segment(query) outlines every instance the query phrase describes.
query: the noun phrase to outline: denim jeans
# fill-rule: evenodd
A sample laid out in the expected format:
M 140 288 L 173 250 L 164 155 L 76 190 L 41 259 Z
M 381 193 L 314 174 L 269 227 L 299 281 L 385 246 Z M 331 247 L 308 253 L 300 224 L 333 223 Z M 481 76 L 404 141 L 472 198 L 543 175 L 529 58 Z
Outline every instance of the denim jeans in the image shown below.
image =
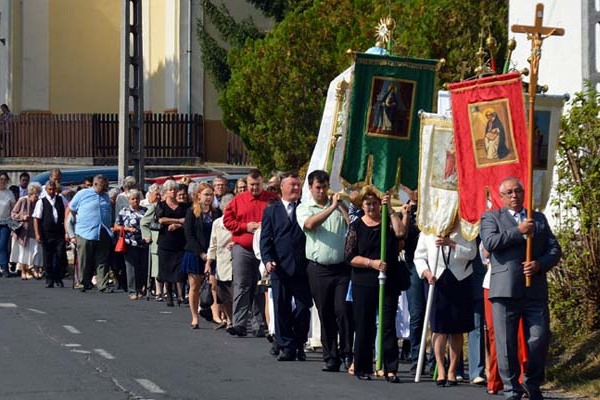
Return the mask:
M 416 367 L 418 358 L 425 314 L 426 300 L 424 285 L 424 281 L 419 278 L 414 262 L 410 262 L 406 262 L 411 274 L 411 286 L 407 291 L 409 314 L 410 312 L 410 333 L 411 353 L 412 363 Z
M 11 231 L 7 225 L 0 225 L 0 268 L 6 273 L 8 273 L 9 247 L 10 235 Z
M 479 377 L 484 377 L 485 369 L 485 349 L 484 340 L 485 336 L 484 325 L 484 312 L 483 299 L 474 300 L 474 329 L 468 333 L 468 353 L 469 375 L 470 382 Z

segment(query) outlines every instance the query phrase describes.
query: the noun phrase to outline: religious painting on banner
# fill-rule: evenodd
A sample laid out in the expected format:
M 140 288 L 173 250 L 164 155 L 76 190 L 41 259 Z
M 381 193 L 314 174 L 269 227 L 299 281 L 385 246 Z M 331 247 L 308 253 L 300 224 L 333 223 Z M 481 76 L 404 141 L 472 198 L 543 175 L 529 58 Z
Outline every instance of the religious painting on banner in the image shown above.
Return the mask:
M 500 182 L 505 178 L 512 176 L 521 180 L 525 186 L 529 156 L 527 137 L 528 133 L 526 125 L 521 78 L 519 72 L 450 84 L 449 89 L 451 97 L 459 188 L 459 212 L 463 234 L 467 239 L 474 239 L 478 234 L 480 217 L 489 208 L 499 208 L 502 204 L 499 191 Z
M 535 209 L 544 210 L 549 200 L 552 185 L 553 172 L 556 156 L 556 151 L 558 143 L 558 137 L 563 107 L 565 100 L 565 96 L 538 94 L 535 100 L 535 110 L 534 117 L 535 123 L 533 141 L 533 163 L 534 205 Z M 525 96 L 525 106 L 527 111 L 529 103 L 527 93 Z
M 452 231 L 458 211 L 458 179 L 452 119 L 443 115 L 426 113 L 422 112 L 421 117 L 419 180 L 418 193 L 419 203 L 417 214 L 417 224 L 422 232 L 443 236 L 447 235 Z
M 399 187 L 400 183 L 412 189 L 416 188 L 418 172 L 419 131 L 418 116 L 419 110 L 431 110 L 434 98 L 436 60 L 415 59 L 409 58 L 358 53 L 355 60 L 348 121 L 348 130 L 340 174 L 341 179 L 349 186 L 370 183 L 382 192 Z
M 411 118 L 410 120 L 412 102 L 415 86 L 413 82 L 409 82 L 396 79 L 390 79 L 382 77 L 373 77 L 373 81 L 371 86 L 371 90 L 368 122 L 368 135 L 380 135 L 391 138 L 408 138 L 410 129 Z

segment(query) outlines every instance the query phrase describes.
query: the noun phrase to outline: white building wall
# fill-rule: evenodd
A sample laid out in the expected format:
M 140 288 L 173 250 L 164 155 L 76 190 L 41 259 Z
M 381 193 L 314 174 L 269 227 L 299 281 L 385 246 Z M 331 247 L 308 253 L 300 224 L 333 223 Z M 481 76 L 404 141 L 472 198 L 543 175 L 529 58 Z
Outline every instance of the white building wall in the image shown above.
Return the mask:
M 21 2 L 22 15 L 13 17 L 21 19 L 22 56 L 21 67 L 21 111 L 38 110 L 44 111 L 49 110 L 49 20 L 48 14 L 49 10 L 49 0 L 38 0 L 34 1 L 25 1 Z
M 4 44 L 0 43 L 0 104 L 4 103 L 8 104 L 11 109 L 14 108 L 10 100 L 11 64 L 11 50 L 12 46 L 11 27 L 11 4 L 10 0 L 0 0 L 0 39 L 4 39 Z
M 517 46 L 513 53 L 512 59 L 517 69 L 529 66 L 527 59 L 531 53 L 531 43 L 524 34 L 515 34 L 510 31 L 510 26 L 515 24 L 524 25 L 534 25 L 536 3 L 544 3 L 544 12 L 543 25 L 549 27 L 558 27 L 566 29 L 564 36 L 552 36 L 543 41 L 542 54 L 539 70 L 539 85 L 549 85 L 548 93 L 560 95 L 567 93 L 571 95 L 583 88 L 582 39 L 583 3 L 589 0 L 572 0 L 511 0 L 509 14 L 509 37 L 517 39 Z

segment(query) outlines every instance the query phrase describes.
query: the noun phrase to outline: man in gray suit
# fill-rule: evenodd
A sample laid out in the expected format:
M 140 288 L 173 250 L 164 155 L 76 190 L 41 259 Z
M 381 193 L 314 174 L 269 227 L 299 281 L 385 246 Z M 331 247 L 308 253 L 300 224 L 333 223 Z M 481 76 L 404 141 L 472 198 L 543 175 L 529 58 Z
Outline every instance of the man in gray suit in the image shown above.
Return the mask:
M 504 207 L 499 210 L 489 211 L 482 215 L 480 233 L 484 248 L 489 251 L 492 271 L 489 298 L 492 304 L 499 372 L 504 384 L 504 394 L 507 399 L 519 400 L 526 392 L 531 400 L 544 399 L 539 388 L 544 379 L 544 371 L 549 345 L 549 322 L 547 272 L 558 263 L 561 255 L 561 249 L 543 213 L 534 212 L 534 219 L 527 219 L 524 207 L 524 191 L 522 183 L 514 177 L 503 179 L 499 189 Z M 519 384 L 520 369 L 517 354 L 517 336 L 519 321 L 523 319 L 527 344 L 528 358 L 523 385 Z M 532 234 L 532 261 L 526 263 L 526 237 Z M 525 276 L 531 277 L 531 287 L 525 287 Z

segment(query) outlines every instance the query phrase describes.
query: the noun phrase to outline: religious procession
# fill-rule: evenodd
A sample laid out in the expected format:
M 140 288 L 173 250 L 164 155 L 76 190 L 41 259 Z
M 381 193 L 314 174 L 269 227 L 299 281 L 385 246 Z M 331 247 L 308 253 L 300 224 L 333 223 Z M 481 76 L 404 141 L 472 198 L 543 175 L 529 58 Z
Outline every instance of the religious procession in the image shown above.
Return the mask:
M 19 185 L 9 188 L 9 175 L 0 172 L 1 233 L 0 238 L 0 274 L 45 281 L 45 289 L 64 287 L 67 277 L 73 279 L 73 289 L 87 294 L 125 292 L 129 301 L 154 301 L 161 307 L 190 309 L 189 329 L 195 331 L 207 324 L 233 338 L 252 336 L 268 340 L 268 352 L 279 362 L 306 362 L 308 352 L 321 348 L 323 373 L 348 373 L 360 381 L 380 380 L 393 384 L 409 382 L 399 374 L 399 363 L 410 363 L 410 382 L 426 381 L 440 389 L 462 385 L 478 385 L 489 395 L 502 395 L 508 399 L 542 399 L 550 341 L 547 273 L 560 262 L 562 250 L 543 211 L 549 201 L 563 96 L 546 96 L 540 104 L 538 78 L 543 40 L 564 35 L 564 30 L 543 25 L 544 6 L 537 4 L 534 25 L 512 25 L 512 33 L 525 34 L 532 47 L 528 71 L 514 71 L 509 54 L 503 66 L 494 64 L 495 38 L 482 36 L 475 75 L 447 85 L 443 91 L 436 92 L 436 74 L 445 61 L 392 55 L 395 21 L 390 15 L 380 21 L 376 45 L 364 52 L 352 52 L 352 65 L 330 82 L 316 145 L 305 172 L 293 170 L 267 175 L 255 167 L 233 183 L 220 176 L 209 182 L 196 182 L 185 175 L 146 187 L 129 175 L 118 188 L 110 188 L 108 179 L 100 174 L 88 177 L 75 191 L 61 187 L 61 169 L 54 169 L 45 185 L 30 182 L 29 174 L 21 173 Z M 72 256 L 70 273 L 67 252 Z

